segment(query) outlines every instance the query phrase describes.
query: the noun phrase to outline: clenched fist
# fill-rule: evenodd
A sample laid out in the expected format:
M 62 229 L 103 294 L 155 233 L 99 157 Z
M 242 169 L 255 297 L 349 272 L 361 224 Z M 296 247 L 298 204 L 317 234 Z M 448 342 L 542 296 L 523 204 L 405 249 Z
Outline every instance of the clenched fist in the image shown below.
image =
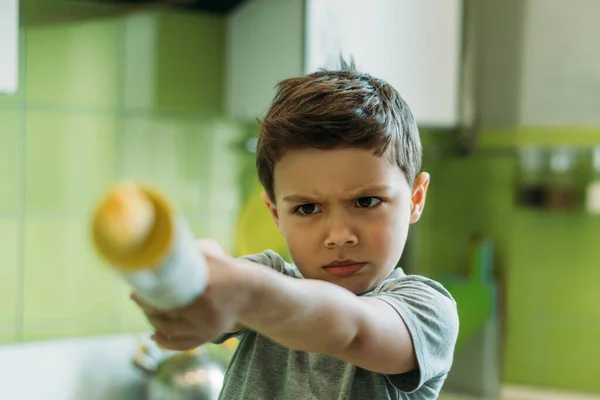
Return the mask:
M 231 332 L 239 329 L 237 325 L 240 314 L 250 303 L 250 293 L 249 286 L 251 281 L 243 276 L 243 267 L 227 254 L 217 242 L 210 240 L 199 240 L 198 245 L 207 262 L 209 270 L 208 276 L 209 280 L 206 290 L 190 304 L 184 307 L 167 311 L 158 310 L 144 302 L 134 294 L 130 296 L 139 306 L 146 316 L 149 322 L 156 330 L 152 338 L 162 347 L 172 350 L 187 350 L 195 348 L 213 339 L 226 332 Z

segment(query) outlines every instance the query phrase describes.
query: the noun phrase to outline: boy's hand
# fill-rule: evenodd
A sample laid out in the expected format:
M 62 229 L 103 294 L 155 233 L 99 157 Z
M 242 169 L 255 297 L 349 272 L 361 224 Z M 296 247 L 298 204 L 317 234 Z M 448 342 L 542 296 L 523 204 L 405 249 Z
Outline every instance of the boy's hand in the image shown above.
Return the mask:
M 179 309 L 165 311 L 157 310 L 141 300 L 134 293 L 130 296 L 141 308 L 152 326 L 157 330 L 152 337 L 162 347 L 173 350 L 187 350 L 195 348 L 213 339 L 224 332 L 232 331 L 237 322 L 243 306 L 247 304 L 245 291 L 241 289 L 233 263 L 227 261 L 229 257 L 219 244 L 210 240 L 198 240 L 199 249 L 205 256 L 209 269 L 209 281 L 205 292 L 191 304 Z

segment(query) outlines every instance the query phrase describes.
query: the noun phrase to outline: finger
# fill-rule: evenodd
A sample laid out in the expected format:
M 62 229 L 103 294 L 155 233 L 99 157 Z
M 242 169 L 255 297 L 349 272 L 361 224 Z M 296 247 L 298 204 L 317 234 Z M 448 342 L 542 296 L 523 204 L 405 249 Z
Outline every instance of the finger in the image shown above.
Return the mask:
M 142 309 L 145 313 L 150 314 L 156 314 L 157 310 L 141 298 L 134 292 L 133 291 L 130 295 L 131 300 Z
M 157 330 L 152 334 L 151 339 L 157 341 L 169 342 L 170 341 L 191 342 L 195 341 L 200 342 L 201 340 L 199 335 L 185 335 L 173 336 L 163 331 Z
M 157 330 L 165 333 L 173 337 L 179 338 L 182 337 L 193 336 L 197 334 L 196 328 L 190 323 L 185 320 L 181 319 L 174 320 L 170 319 L 166 319 L 161 317 L 152 316 L 148 316 L 147 318 L 150 324 Z
M 149 304 L 142 299 L 136 294 L 132 293 L 130 297 L 142 310 L 147 316 L 159 317 L 166 319 L 178 319 L 180 318 L 176 310 L 168 310 L 170 311 L 159 310 Z
M 162 332 L 156 332 L 151 338 L 161 347 L 169 350 L 184 351 L 191 350 L 196 348 L 205 343 L 206 342 L 197 337 L 193 337 L 177 338 L 170 337 Z

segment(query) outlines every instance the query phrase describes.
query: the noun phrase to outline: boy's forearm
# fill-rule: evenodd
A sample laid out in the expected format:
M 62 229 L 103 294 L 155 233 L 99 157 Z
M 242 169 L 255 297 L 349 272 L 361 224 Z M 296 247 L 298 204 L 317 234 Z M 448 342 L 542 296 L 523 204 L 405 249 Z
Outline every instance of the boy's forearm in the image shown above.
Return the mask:
M 343 288 L 323 281 L 291 278 L 263 266 L 253 264 L 242 266 L 239 271 L 243 275 L 241 281 L 246 290 L 250 291 L 250 301 L 242 310 L 239 320 L 240 324 L 259 333 L 284 346 L 295 350 L 334 355 L 341 353 L 355 338 L 359 328 L 358 309 L 363 305 L 354 294 Z

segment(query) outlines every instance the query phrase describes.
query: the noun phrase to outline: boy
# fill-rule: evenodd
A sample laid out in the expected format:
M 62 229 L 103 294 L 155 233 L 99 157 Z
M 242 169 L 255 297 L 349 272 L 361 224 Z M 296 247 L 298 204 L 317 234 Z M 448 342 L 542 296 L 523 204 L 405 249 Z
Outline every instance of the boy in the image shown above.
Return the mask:
M 424 207 L 430 175 L 420 172 L 422 151 L 417 128 L 409 107 L 389 84 L 357 70 L 342 61 L 341 69 L 281 81 L 274 102 L 261 124 L 256 160 L 259 178 L 264 188 L 263 199 L 288 246 L 294 265 L 288 264 L 280 256 L 270 251 L 236 260 L 226 255 L 213 241 L 199 241 L 210 268 L 208 289 L 191 306 L 168 312 L 158 312 L 134 297 L 156 330 L 153 338 L 164 347 L 176 350 L 191 349 L 212 340 L 218 343 L 236 335 L 241 340 L 226 375 L 220 398 L 272 400 L 289 399 L 436 399 L 451 366 L 458 329 L 457 309 L 453 298 L 441 285 L 424 277 L 408 276 L 396 266 L 403 251 L 410 224 L 417 222 Z

